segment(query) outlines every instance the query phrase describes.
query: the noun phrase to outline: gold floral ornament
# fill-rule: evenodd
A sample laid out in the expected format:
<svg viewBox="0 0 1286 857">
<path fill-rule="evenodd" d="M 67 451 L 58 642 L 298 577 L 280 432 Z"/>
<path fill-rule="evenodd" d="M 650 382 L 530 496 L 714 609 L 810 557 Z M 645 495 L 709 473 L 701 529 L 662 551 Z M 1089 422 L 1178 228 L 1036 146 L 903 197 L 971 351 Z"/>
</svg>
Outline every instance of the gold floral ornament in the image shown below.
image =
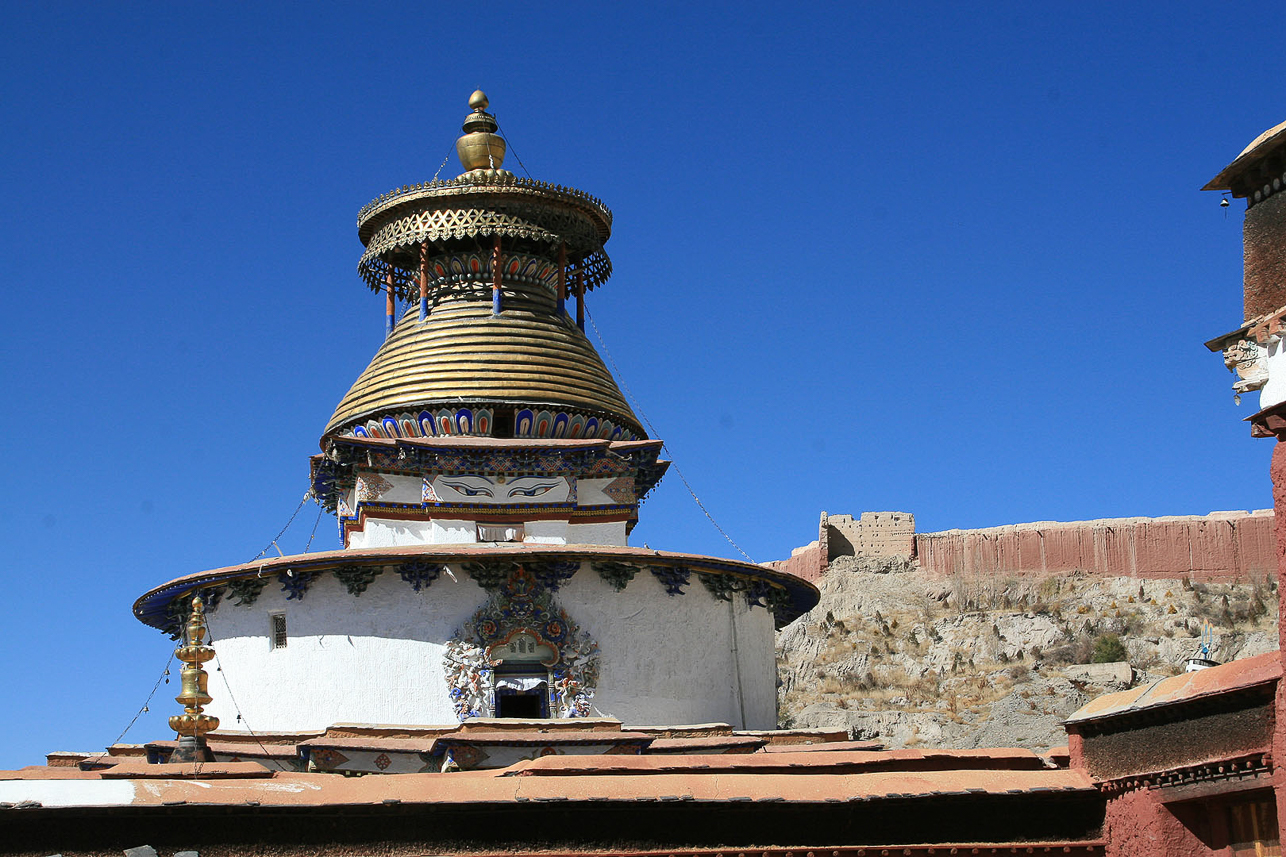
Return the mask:
<svg viewBox="0 0 1286 857">
<path fill-rule="evenodd" d="M 206 743 L 205 734 L 219 727 L 218 717 L 202 713 L 204 706 L 213 700 L 207 691 L 208 675 L 201 665 L 215 657 L 215 651 L 204 643 L 207 632 L 203 600 L 197 595 L 192 601 L 192 608 L 181 645 L 175 651 L 175 657 L 183 663 L 181 674 L 181 691 L 174 699 L 184 706 L 184 713 L 169 718 L 169 725 L 178 735 L 178 747 L 170 758 L 171 762 L 213 761 L 213 756 Z"/>
</svg>

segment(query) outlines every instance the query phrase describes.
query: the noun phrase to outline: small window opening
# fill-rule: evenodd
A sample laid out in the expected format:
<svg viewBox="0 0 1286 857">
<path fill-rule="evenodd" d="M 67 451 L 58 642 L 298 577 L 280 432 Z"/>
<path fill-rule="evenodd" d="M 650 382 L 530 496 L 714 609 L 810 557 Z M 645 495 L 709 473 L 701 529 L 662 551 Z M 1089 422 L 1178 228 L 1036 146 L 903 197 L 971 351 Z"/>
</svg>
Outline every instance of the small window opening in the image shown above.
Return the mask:
<svg viewBox="0 0 1286 857">
<path fill-rule="evenodd" d="M 501 718 L 549 718 L 549 672 L 539 664 L 501 664 L 495 668 L 495 716 Z"/>
<path fill-rule="evenodd" d="M 521 523 L 514 524 L 499 524 L 495 525 L 483 524 L 477 524 L 477 541 L 482 542 L 522 542 L 525 538 L 525 526 Z"/>
<path fill-rule="evenodd" d="M 287 633 L 286 618 L 284 614 L 280 613 L 275 613 L 270 615 L 271 621 L 271 646 L 274 650 L 286 647 L 288 638 Z"/>
<path fill-rule="evenodd" d="M 1271 794 L 1242 802 L 1233 803 L 1228 806 L 1230 851 L 1234 857 L 1277 857 L 1281 854 L 1276 813 L 1275 799 Z"/>
</svg>

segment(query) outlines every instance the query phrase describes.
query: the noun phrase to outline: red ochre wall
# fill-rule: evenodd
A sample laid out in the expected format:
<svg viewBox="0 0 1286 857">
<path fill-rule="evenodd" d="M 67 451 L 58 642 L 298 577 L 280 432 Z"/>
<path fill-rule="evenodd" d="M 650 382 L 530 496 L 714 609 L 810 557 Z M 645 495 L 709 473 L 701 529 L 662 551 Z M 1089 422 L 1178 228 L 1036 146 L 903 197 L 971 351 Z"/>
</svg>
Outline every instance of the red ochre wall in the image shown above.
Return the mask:
<svg viewBox="0 0 1286 857">
<path fill-rule="evenodd" d="M 1277 557 L 1272 510 L 1254 512 L 1220 512 L 1205 516 L 1105 519 L 1080 522 L 1042 522 L 973 530 L 958 530 L 916 534 L 916 550 L 921 570 L 942 575 L 989 575 L 1012 576 L 1075 573 L 1152 578 L 1188 577 L 1203 581 L 1228 581 L 1277 576 Z"/>
<path fill-rule="evenodd" d="M 805 548 L 798 550 L 789 559 L 769 562 L 763 564 L 774 570 L 785 572 L 815 583 L 819 581 L 827 566 L 826 551 L 817 544 L 811 544 Z"/>
<path fill-rule="evenodd" d="M 1286 767 L 1281 760 L 1286 759 L 1286 679 L 1277 683 L 1276 714 L 1273 743 L 1275 790 L 1279 829 L 1282 839 L 1286 841 Z M 1270 475 L 1273 487 L 1274 506 L 1278 514 L 1282 515 L 1284 526 L 1277 530 L 1274 548 L 1280 568 L 1286 566 L 1286 443 L 1279 439 L 1274 445 L 1270 468 Z M 1286 622 L 1279 622 L 1279 649 L 1284 659 L 1282 667 L 1286 667 Z M 1278 586 L 1279 612 L 1286 608 L 1286 587 Z"/>
<path fill-rule="evenodd" d="M 1145 855 L 1164 855 L 1168 857 L 1200 857 L 1228 853 L 1225 848 L 1214 849 L 1195 834 L 1193 830 L 1157 799 L 1151 791 L 1145 789 L 1125 793 L 1108 801 L 1105 815 L 1103 837 L 1106 841 L 1105 857 L 1141 857 Z"/>
</svg>

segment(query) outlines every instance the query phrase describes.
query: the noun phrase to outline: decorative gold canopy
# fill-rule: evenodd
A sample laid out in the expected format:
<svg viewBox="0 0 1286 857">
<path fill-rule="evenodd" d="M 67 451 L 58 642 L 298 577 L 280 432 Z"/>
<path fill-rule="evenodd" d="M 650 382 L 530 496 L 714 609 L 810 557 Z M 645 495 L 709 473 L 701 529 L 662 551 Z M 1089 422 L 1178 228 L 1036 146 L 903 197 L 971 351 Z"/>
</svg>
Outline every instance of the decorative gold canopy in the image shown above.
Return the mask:
<svg viewBox="0 0 1286 857">
<path fill-rule="evenodd" d="M 601 201 L 579 190 L 516 177 L 500 167 L 505 148 L 484 92 L 472 94 L 458 152 L 467 171 L 456 179 L 405 186 L 373 201 L 358 213 L 358 237 L 366 247 L 357 269 L 369 287 L 386 295 L 386 341 L 340 403 L 325 429 L 325 437 L 347 432 L 368 421 L 438 409 L 484 409 L 487 413 L 484 435 L 509 438 L 523 409 L 582 416 L 585 426 L 595 417 L 602 431 L 627 438 L 647 436 L 584 332 L 583 295 L 611 277 L 611 264 L 602 246 L 611 235 L 612 214 Z M 397 324 L 394 319 L 396 300 L 419 300 L 419 316 L 409 313 Z M 574 319 L 565 308 L 569 297 L 577 301 Z"/>
<path fill-rule="evenodd" d="M 553 314 L 537 294 L 521 293 L 507 296 L 504 315 L 494 316 L 488 303 L 454 299 L 436 307 L 425 322 L 416 322 L 411 311 L 385 342 L 339 404 L 324 431 L 328 437 L 368 418 L 435 404 L 512 403 L 606 415 L 618 424 L 631 427 L 639 437 L 647 437 L 603 362 L 581 330 Z"/>
</svg>

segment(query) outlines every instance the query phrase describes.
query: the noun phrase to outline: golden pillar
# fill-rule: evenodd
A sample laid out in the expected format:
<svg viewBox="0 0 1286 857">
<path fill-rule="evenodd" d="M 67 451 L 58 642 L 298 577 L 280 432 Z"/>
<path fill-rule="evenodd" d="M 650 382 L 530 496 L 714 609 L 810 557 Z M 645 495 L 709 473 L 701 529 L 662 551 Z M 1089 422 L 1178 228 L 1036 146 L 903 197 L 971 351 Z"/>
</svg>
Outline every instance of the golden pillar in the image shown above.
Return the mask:
<svg viewBox="0 0 1286 857">
<path fill-rule="evenodd" d="M 205 735 L 218 727 L 219 718 L 203 713 L 203 707 L 213 700 L 207 691 L 208 675 L 201 665 L 215 657 L 214 649 L 204 644 L 207 629 L 202 599 L 198 596 L 192 599 L 192 609 L 181 644 L 175 651 L 175 657 L 183 663 L 181 674 L 181 691 L 174 699 L 184 706 L 184 713 L 169 718 L 169 725 L 178 735 L 178 747 L 170 758 L 171 762 L 215 761 L 206 743 Z"/>
</svg>

